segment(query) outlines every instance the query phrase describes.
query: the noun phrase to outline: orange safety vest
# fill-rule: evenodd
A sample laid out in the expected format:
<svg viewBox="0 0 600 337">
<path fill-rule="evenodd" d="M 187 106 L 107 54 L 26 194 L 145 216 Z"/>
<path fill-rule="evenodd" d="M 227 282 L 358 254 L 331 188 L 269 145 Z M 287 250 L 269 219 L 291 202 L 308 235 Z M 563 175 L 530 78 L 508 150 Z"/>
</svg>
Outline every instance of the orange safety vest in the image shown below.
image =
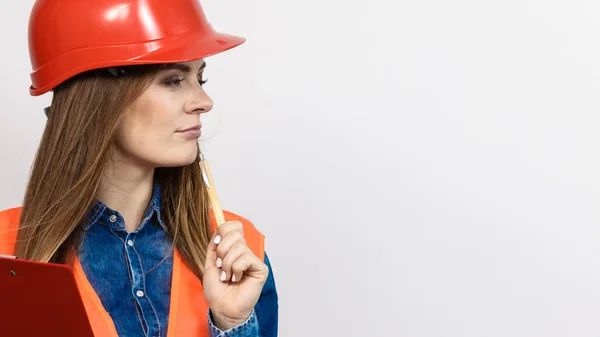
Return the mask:
<svg viewBox="0 0 600 337">
<path fill-rule="evenodd" d="M 173 264 L 171 293 L 167 337 L 209 337 L 208 322 L 208 305 L 203 295 L 202 283 L 183 261 L 176 249 Z M 73 268 L 76 281 L 88 317 L 95 337 L 118 337 L 115 326 L 110 316 L 103 306 L 100 299 L 85 275 L 78 259 L 76 259 Z M 13 255 L 20 218 L 21 207 L 4 210 L 0 212 L 0 254 Z M 230 212 L 224 212 L 227 221 L 233 220 L 242 221 L 246 243 L 256 256 L 264 261 L 264 237 L 248 220 Z M 215 219 L 211 216 L 211 222 L 215 227 Z"/>
</svg>

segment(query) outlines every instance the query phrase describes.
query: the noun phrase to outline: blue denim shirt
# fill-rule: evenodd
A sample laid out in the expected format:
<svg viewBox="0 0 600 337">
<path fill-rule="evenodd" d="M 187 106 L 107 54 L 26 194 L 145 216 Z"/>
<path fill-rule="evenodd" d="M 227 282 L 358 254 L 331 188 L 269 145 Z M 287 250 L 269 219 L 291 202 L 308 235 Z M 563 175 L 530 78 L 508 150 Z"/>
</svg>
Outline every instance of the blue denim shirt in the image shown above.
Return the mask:
<svg viewBox="0 0 600 337">
<path fill-rule="evenodd" d="M 119 336 L 136 337 L 166 337 L 169 313 L 173 259 L 173 248 L 160 214 L 160 189 L 157 183 L 154 188 L 153 195 L 142 222 L 136 231 L 131 233 L 126 232 L 123 216 L 98 201 L 82 225 L 84 230 L 80 250 L 78 254 L 83 270 L 99 297 L 104 307 L 113 320 Z M 216 337 L 226 336 L 245 337 L 276 337 L 278 326 L 278 297 L 271 266 L 265 253 L 265 260 L 270 272 L 254 311 L 247 321 L 241 325 L 227 331 L 220 331 L 212 321 L 210 313 L 206 315 L 211 336 Z"/>
</svg>

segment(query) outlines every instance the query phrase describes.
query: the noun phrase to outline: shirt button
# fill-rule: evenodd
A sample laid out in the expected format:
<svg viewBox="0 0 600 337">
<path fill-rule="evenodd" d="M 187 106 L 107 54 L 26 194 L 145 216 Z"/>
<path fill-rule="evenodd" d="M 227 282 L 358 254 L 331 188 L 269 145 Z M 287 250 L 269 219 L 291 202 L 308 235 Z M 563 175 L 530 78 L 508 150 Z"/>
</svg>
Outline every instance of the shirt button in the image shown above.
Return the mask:
<svg viewBox="0 0 600 337">
<path fill-rule="evenodd" d="M 134 244 L 132 240 L 128 240 L 127 243 L 129 246 L 133 246 Z"/>
<path fill-rule="evenodd" d="M 114 223 L 115 221 L 116 223 L 117 217 L 117 216 L 113 214 L 113 216 L 112 214 L 109 218 L 110 222 Z"/>
<path fill-rule="evenodd" d="M 140 290 L 139 289 L 136 293 L 136 294 L 138 297 L 142 297 L 144 296 L 144 292 Z"/>
</svg>

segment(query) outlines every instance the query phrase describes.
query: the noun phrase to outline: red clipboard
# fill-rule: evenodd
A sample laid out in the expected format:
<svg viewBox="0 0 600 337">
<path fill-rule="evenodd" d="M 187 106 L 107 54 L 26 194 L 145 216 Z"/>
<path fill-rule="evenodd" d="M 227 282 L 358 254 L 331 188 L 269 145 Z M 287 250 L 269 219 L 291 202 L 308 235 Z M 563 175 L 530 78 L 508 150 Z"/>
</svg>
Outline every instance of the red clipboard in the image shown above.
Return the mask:
<svg viewBox="0 0 600 337">
<path fill-rule="evenodd" d="M 87 337 L 94 337 L 71 267 L 65 265 L 36 262 L 18 259 L 12 257 L 0 256 L 0 336 L 13 337 L 64 337 L 68 336 Z"/>
</svg>

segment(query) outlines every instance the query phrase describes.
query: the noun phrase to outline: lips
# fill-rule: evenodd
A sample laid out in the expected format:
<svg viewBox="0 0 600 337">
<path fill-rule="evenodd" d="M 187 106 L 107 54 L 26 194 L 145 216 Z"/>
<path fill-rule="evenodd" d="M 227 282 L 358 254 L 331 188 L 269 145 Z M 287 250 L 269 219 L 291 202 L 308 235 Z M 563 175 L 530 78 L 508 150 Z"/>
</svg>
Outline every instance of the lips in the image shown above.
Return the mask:
<svg viewBox="0 0 600 337">
<path fill-rule="evenodd" d="M 192 138 L 199 138 L 201 135 L 201 125 L 195 125 L 195 126 L 185 129 L 176 132 L 182 134 L 187 137 Z"/>
<path fill-rule="evenodd" d="M 183 130 L 177 131 L 180 132 L 186 132 L 194 130 L 199 130 L 201 129 L 201 125 L 196 125 L 194 126 L 193 126 L 189 128 Z"/>
</svg>

